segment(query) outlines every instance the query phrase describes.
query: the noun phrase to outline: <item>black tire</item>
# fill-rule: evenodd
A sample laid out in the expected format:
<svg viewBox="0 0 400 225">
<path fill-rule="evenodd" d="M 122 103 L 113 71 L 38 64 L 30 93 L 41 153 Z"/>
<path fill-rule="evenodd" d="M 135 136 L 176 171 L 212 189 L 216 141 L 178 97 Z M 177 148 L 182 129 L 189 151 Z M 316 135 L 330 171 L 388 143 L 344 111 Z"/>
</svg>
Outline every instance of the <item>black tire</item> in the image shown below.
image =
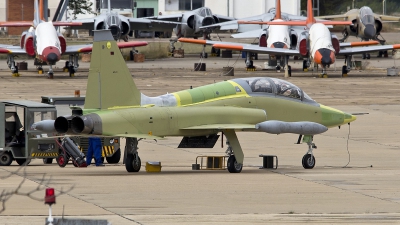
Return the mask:
<svg viewBox="0 0 400 225">
<path fill-rule="evenodd" d="M 133 154 L 128 154 L 127 156 L 125 165 L 127 172 L 139 172 L 141 167 L 141 160 L 139 156 Z M 138 163 L 135 163 L 135 156 L 137 156 L 138 160 Z"/>
<path fill-rule="evenodd" d="M 303 71 L 307 69 L 308 69 L 307 62 L 306 60 L 303 60 Z"/>
<path fill-rule="evenodd" d="M 68 68 L 69 72 L 69 76 L 72 77 L 73 77 L 76 71 L 75 72 L 74 66 L 69 66 Z"/>
<path fill-rule="evenodd" d="M 11 153 L 12 152 L 1 152 L 0 155 L 0 166 L 8 166 L 12 163 L 13 159 L 13 157 Z"/>
<path fill-rule="evenodd" d="M 229 156 L 227 163 L 227 168 L 230 173 L 240 173 L 242 170 L 243 165 L 242 164 L 238 164 L 234 155 L 230 155 L 232 156 Z"/>
<path fill-rule="evenodd" d="M 342 77 L 346 74 L 347 76 L 348 71 L 347 70 L 347 66 L 344 65 L 342 68 Z"/>
<path fill-rule="evenodd" d="M 23 166 L 28 165 L 30 162 L 30 160 L 26 161 L 28 160 L 23 158 L 19 158 L 14 160 L 16 161 L 18 165 Z"/>
<path fill-rule="evenodd" d="M 366 55 L 366 59 L 370 59 L 370 54 L 368 52 Z"/>
<path fill-rule="evenodd" d="M 290 78 L 292 74 L 291 66 L 288 66 L 288 74 Z"/>
<path fill-rule="evenodd" d="M 302 162 L 303 168 L 307 169 L 311 169 L 314 168 L 316 161 L 315 162 L 315 157 L 313 155 L 309 154 L 305 154 L 302 159 Z"/>
<path fill-rule="evenodd" d="M 106 161 L 110 164 L 115 164 L 119 163 L 121 156 L 121 152 L 119 148 L 111 157 L 106 157 Z"/>
<path fill-rule="evenodd" d="M 62 153 L 60 153 L 57 158 L 57 162 L 60 167 L 65 167 L 67 164 L 69 159 Z"/>
<path fill-rule="evenodd" d="M 363 53 L 362 55 L 362 59 L 366 59 L 366 53 Z"/>
<path fill-rule="evenodd" d="M 53 158 L 43 158 L 43 163 L 46 164 L 52 164 L 53 162 Z"/>
</svg>

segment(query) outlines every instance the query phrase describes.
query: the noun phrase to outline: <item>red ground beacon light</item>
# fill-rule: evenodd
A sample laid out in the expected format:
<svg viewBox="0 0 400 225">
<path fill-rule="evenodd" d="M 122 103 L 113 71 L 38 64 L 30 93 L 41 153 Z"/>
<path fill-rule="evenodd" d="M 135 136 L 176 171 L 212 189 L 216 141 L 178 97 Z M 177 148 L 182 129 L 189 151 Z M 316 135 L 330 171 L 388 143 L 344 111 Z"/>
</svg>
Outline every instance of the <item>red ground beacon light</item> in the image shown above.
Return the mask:
<svg viewBox="0 0 400 225">
<path fill-rule="evenodd" d="M 45 195 L 45 204 L 47 204 L 51 205 L 56 203 L 56 200 L 54 188 L 46 188 Z"/>
<path fill-rule="evenodd" d="M 47 219 L 46 225 L 53 225 L 52 211 L 51 208 L 52 204 L 55 204 L 56 200 L 55 202 L 56 197 L 55 196 L 55 192 L 54 188 L 46 188 L 45 192 L 45 196 L 44 201 L 45 199 L 45 204 L 48 204 L 49 206 L 49 217 Z"/>
</svg>

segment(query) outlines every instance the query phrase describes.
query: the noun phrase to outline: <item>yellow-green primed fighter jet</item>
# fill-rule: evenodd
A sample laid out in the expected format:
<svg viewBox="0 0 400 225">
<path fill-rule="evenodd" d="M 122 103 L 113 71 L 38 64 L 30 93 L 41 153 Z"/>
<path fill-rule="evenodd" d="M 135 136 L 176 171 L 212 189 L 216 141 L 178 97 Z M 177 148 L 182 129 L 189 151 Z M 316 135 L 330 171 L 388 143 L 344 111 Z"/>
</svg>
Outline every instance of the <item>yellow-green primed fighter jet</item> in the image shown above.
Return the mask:
<svg viewBox="0 0 400 225">
<path fill-rule="evenodd" d="M 307 143 L 309 148 L 302 161 L 304 168 L 309 169 L 314 167 L 315 161 L 313 154 L 313 136 L 325 132 L 329 128 L 349 123 L 355 120 L 355 116 L 317 103 L 298 87 L 284 80 L 263 77 L 253 78 L 239 78 L 163 95 L 156 97 L 149 97 L 141 93 L 137 88 L 113 37 L 109 31 L 95 31 L 92 59 L 90 67 L 84 110 L 80 114 L 78 109 L 73 110 L 76 114 L 69 117 L 59 117 L 55 120 L 48 120 L 33 124 L 33 128 L 48 133 L 55 131 L 60 134 L 80 135 L 85 136 L 89 135 L 126 137 L 125 162 L 127 172 L 136 172 L 140 171 L 141 161 L 137 152 L 138 139 L 144 138 L 153 139 L 159 139 L 169 136 L 184 136 L 180 146 L 185 148 L 196 147 L 213 147 L 218 138 L 218 133 L 223 131 L 228 140 L 228 157 L 227 167 L 230 173 L 239 173 L 242 169 L 244 155 L 236 135 L 237 131 L 255 131 L 273 134 L 288 133 L 304 135 L 303 142 Z"/>
</svg>

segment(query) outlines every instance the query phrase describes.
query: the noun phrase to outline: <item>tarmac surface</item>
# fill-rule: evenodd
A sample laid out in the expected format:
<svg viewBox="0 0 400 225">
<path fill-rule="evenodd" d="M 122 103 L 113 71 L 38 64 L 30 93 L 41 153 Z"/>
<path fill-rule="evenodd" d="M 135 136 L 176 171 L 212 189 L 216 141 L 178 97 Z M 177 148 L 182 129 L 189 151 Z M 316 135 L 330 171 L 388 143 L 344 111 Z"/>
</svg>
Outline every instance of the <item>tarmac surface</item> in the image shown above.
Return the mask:
<svg viewBox="0 0 400 225">
<path fill-rule="evenodd" d="M 300 87 L 317 102 L 351 113 L 369 113 L 359 116 L 351 125 L 331 129 L 313 139 L 318 148 L 314 151 L 317 166 L 311 170 L 302 169 L 301 159 L 307 150 L 306 144 L 296 145 L 298 136 L 289 134 L 274 136 L 262 133 L 238 133 L 239 140 L 244 150 L 245 158 L 243 171 L 239 174 L 231 174 L 224 170 L 208 170 L 192 171 L 191 166 L 199 155 L 223 155 L 227 147 L 222 148 L 220 139 L 213 149 L 177 149 L 180 138 L 168 138 L 159 141 L 143 140 L 139 142 L 139 152 L 142 162 L 140 173 L 128 173 L 122 163 L 101 167 L 76 168 L 69 164 L 63 169 L 56 164 L 45 165 L 38 158 L 26 167 L 26 179 L 20 192 L 35 190 L 44 175 L 51 178 L 49 185 L 59 191 L 74 188 L 66 194 L 57 197 L 57 202 L 53 207 L 53 217 L 106 219 L 113 224 L 303 224 L 400 224 L 400 179 L 400 145 L 398 140 L 400 121 L 400 76 L 386 76 L 386 69 L 400 64 L 398 60 L 374 57 L 370 60 L 360 60 L 365 70 L 352 70 L 347 78 L 341 78 L 342 59 L 328 70 L 329 78 L 325 79 L 316 78 L 318 72 L 301 72 L 302 60 L 291 61 L 293 72 L 292 77 L 286 79 Z M 284 74 L 271 70 L 262 70 L 267 56 L 260 56 L 260 60 L 254 62 L 258 69 L 254 72 L 245 72 L 243 59 L 237 54 L 231 60 L 212 57 L 205 59 L 207 70 L 202 72 L 193 72 L 194 63 L 200 62 L 197 55 L 188 55 L 185 59 L 169 58 L 138 63 L 127 62 L 137 86 L 146 95 L 153 96 L 238 77 L 267 76 L 282 78 Z M 71 78 L 59 68 L 55 69 L 54 80 L 36 73 L 32 61 L 28 61 L 29 71 L 20 71 L 21 77 L 12 77 L 4 62 L 0 62 L 0 99 L 24 99 L 40 101 L 40 96 L 58 96 L 73 95 L 75 89 L 85 94 L 89 63 L 83 63 L 75 77 Z M 5 205 L 5 211 L 0 214 L 0 224 L 42 224 L 48 214 L 48 206 L 24 196 L 14 195 Z M 21 167 L 14 162 L 10 167 L 0 167 L 1 178 L 17 171 L 16 175 L 0 180 L 0 190 L 11 190 L 17 187 L 23 179 Z M 259 154 L 277 155 L 279 159 L 278 170 L 258 169 L 263 164 Z M 146 173 L 144 164 L 148 161 L 159 161 L 163 164 L 161 173 Z M 221 67 L 234 66 L 235 77 L 224 76 Z M 33 193 L 36 198 L 42 199 L 45 191 Z"/>
</svg>

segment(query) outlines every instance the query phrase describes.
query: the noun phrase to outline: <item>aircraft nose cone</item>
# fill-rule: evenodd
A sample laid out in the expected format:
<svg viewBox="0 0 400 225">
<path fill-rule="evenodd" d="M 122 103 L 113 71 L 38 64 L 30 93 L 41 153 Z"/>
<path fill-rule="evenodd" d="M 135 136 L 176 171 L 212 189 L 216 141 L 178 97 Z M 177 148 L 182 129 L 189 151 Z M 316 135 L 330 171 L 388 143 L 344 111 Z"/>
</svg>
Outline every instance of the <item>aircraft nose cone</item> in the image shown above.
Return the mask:
<svg viewBox="0 0 400 225">
<path fill-rule="evenodd" d="M 285 44 L 281 42 L 274 42 L 272 45 L 273 48 L 284 48 L 285 46 Z"/>
<path fill-rule="evenodd" d="M 58 61 L 58 57 L 57 54 L 53 53 L 49 53 L 47 56 L 47 62 L 51 63 L 49 64 L 54 64 Z"/>
<path fill-rule="evenodd" d="M 364 30 L 364 34 L 366 38 L 373 39 L 375 37 L 376 33 L 375 27 L 373 25 L 369 24 L 367 25 L 366 25 Z"/>
<path fill-rule="evenodd" d="M 335 56 L 332 50 L 323 48 L 316 51 L 314 58 L 316 63 L 324 65 L 329 65 L 335 62 Z"/>
<path fill-rule="evenodd" d="M 344 122 L 345 124 L 348 123 L 352 122 L 356 120 L 356 116 L 346 113 L 344 113 Z"/>
<path fill-rule="evenodd" d="M 53 46 L 49 46 L 45 48 L 44 49 L 41 55 L 40 56 L 41 60 L 46 62 L 51 65 L 54 65 L 60 58 L 60 54 L 61 56 L 59 49 Z"/>
</svg>

